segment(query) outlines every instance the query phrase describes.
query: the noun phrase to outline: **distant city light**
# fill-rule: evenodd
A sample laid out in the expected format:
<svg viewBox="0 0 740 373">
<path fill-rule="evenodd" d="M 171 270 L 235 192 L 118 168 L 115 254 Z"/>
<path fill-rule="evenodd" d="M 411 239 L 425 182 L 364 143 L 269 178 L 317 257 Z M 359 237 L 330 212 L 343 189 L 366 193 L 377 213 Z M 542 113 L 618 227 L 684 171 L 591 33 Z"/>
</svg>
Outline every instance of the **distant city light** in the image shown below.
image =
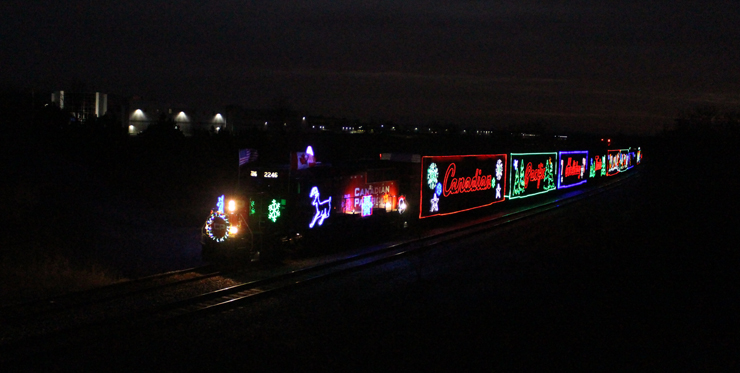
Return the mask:
<svg viewBox="0 0 740 373">
<path fill-rule="evenodd" d="M 190 120 L 188 117 L 184 112 L 185 111 L 180 111 L 176 117 L 175 116 L 175 121 L 184 122 L 189 122 Z"/>
</svg>

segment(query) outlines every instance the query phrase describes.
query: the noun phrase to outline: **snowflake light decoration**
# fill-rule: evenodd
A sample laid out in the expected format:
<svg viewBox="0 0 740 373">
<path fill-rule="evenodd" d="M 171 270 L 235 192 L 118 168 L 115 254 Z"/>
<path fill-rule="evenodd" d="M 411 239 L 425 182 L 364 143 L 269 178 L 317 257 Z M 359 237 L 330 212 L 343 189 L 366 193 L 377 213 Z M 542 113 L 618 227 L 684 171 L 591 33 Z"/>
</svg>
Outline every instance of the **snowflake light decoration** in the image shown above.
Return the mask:
<svg viewBox="0 0 740 373">
<path fill-rule="evenodd" d="M 268 219 L 274 222 L 276 222 L 277 219 L 280 215 L 280 205 L 274 198 L 268 208 Z"/>
<path fill-rule="evenodd" d="M 430 189 L 435 189 L 436 186 L 438 182 L 439 172 L 436 163 L 431 163 L 427 171 L 427 182 Z"/>
<path fill-rule="evenodd" d="M 503 173 L 503 163 L 501 159 L 500 158 L 497 162 L 496 167 L 496 180 L 501 180 Z"/>
</svg>

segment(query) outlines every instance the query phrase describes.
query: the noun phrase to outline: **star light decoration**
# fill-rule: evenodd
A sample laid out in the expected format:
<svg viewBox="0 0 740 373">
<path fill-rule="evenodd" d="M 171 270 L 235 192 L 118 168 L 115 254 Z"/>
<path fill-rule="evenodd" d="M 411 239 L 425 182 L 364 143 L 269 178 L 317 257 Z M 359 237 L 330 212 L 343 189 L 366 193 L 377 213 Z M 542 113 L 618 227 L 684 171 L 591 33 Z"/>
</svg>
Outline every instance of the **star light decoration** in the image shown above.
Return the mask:
<svg viewBox="0 0 740 373">
<path fill-rule="evenodd" d="M 276 222 L 277 219 L 280 215 L 280 205 L 274 198 L 268 208 L 268 219 L 274 222 Z"/>
<path fill-rule="evenodd" d="M 439 198 L 438 198 L 436 193 L 435 193 L 432 198 L 431 201 L 431 205 L 430 212 L 437 212 L 438 210 L 438 204 Z"/>
<path fill-rule="evenodd" d="M 438 182 L 439 172 L 436 163 L 431 163 L 427 171 L 427 182 L 430 189 L 435 189 Z"/>
</svg>

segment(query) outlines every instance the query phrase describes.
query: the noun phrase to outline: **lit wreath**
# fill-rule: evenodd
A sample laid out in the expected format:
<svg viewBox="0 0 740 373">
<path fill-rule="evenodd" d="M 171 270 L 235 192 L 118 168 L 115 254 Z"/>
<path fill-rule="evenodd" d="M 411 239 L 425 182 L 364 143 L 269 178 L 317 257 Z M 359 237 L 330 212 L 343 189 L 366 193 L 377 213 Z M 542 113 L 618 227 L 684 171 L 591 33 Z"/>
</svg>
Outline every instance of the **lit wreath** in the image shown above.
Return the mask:
<svg viewBox="0 0 740 373">
<path fill-rule="evenodd" d="M 218 211 L 214 211 L 209 217 L 205 224 L 205 228 L 206 232 L 210 238 L 217 242 L 222 242 L 229 238 L 230 223 L 226 214 L 222 213 Z M 214 233 L 214 223 L 218 224 L 218 219 L 222 220 L 225 227 L 223 230 L 223 234 L 220 234 L 221 229 L 217 229 Z"/>
</svg>

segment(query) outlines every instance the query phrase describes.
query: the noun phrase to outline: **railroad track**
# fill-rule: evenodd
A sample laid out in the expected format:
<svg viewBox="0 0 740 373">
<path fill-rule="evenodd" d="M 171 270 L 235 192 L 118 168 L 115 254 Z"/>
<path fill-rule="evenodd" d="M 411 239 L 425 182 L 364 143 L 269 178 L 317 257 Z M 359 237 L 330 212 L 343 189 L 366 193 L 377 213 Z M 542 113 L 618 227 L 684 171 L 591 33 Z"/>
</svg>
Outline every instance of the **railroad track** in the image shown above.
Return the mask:
<svg viewBox="0 0 740 373">
<path fill-rule="evenodd" d="M 2 335 L 0 341 L 0 362 L 5 354 L 16 354 L 20 352 L 63 348 L 72 341 L 93 341 L 102 335 L 121 333 L 171 322 L 178 322 L 184 318 L 197 317 L 238 307 L 281 292 L 293 290 L 312 283 L 419 254 L 441 244 L 525 219 L 607 191 L 618 186 L 640 173 L 634 173 L 600 187 L 579 193 L 566 194 L 559 198 L 529 208 L 506 214 L 499 215 L 491 219 L 482 219 L 454 229 L 432 231 L 425 235 L 379 247 L 369 248 L 350 255 L 319 264 L 287 270 L 269 276 L 257 277 L 230 285 L 157 304 L 150 304 L 113 315 L 77 323 L 72 323 L 62 329 L 44 330 L 32 335 L 9 341 Z M 140 290 L 120 291 L 116 298 L 135 296 L 141 292 L 150 292 L 162 287 L 151 287 Z M 183 280 L 180 284 L 221 276 L 214 271 L 212 275 L 205 275 L 199 278 Z M 80 302 L 74 307 L 83 308 L 84 303 Z M 101 301 L 89 300 L 88 305 Z"/>
<path fill-rule="evenodd" d="M 45 299 L 41 299 L 0 307 L 0 318 L 4 323 L 25 319 L 29 319 L 56 312 L 83 307 L 89 305 L 142 294 L 217 276 L 222 273 L 215 265 L 207 265 L 148 276 L 128 281 L 113 284 L 98 288 L 69 293 Z"/>
</svg>

